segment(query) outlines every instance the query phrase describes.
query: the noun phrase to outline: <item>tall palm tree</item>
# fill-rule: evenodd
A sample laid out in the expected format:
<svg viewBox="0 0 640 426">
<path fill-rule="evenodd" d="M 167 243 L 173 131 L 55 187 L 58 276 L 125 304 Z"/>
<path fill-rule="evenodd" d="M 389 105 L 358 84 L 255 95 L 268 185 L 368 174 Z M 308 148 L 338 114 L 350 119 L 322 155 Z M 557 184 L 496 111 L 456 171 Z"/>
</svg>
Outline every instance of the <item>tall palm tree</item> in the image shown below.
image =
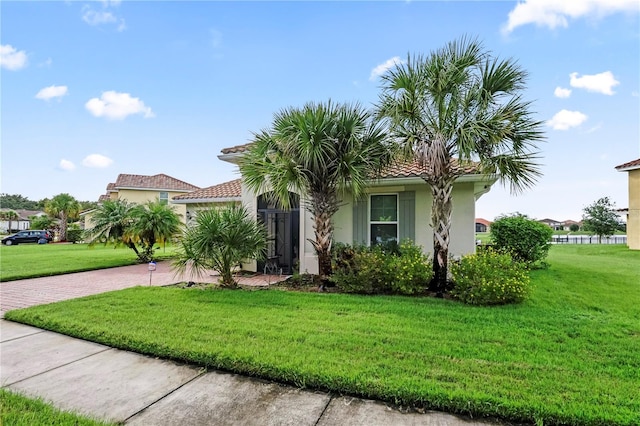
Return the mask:
<svg viewBox="0 0 640 426">
<path fill-rule="evenodd" d="M 407 61 L 386 72 L 382 77 L 382 91 L 378 107 L 379 117 L 385 118 L 395 138 L 401 143 L 406 158 L 416 162 L 422 169 L 421 177 L 430 185 L 433 198 L 431 217 L 434 247 L 434 278 L 430 288 L 439 292 L 446 291 L 449 243 L 452 203 L 451 197 L 454 181 L 472 166 L 480 173 L 497 174 L 502 183 L 509 182 L 512 193 L 517 193 L 533 185 L 540 174 L 535 143 L 543 141 L 542 122 L 534 120 L 530 102 L 522 100 L 521 94 L 525 88 L 527 73 L 511 59 L 504 60 L 495 57 L 476 40 L 462 38 L 432 52 L 426 57 L 409 55 Z"/>
<path fill-rule="evenodd" d="M 331 219 L 338 209 L 343 195 L 348 189 L 356 198 L 362 195 L 368 180 L 387 164 L 391 156 L 387 142 L 387 135 L 383 128 L 374 122 L 370 113 L 357 104 L 339 104 L 329 101 L 325 103 L 309 103 L 300 108 L 289 107 L 275 114 L 271 127 L 255 135 L 254 145 L 240 161 L 240 169 L 247 187 L 258 194 L 270 191 L 284 208 L 288 207 L 290 202 L 290 191 L 297 192 L 307 199 L 306 203 L 314 222 L 314 239 L 310 239 L 318 258 L 319 274 L 322 279 L 331 274 L 331 262 L 330 251 L 334 227 Z"/>
<path fill-rule="evenodd" d="M 213 269 L 219 272 L 221 276 L 221 285 L 227 287 L 235 287 L 236 283 L 233 277 L 233 268 L 245 259 L 256 259 L 264 257 L 266 246 L 266 229 L 250 215 L 244 207 L 232 206 L 200 211 L 196 217 L 195 224 L 187 229 L 182 240 L 182 247 L 173 263 L 174 269 L 184 273 L 187 269 L 195 271 L 199 276 L 206 270 Z"/>
<path fill-rule="evenodd" d="M 69 218 L 76 218 L 80 210 L 80 204 L 74 197 L 67 193 L 62 193 L 55 196 L 45 204 L 45 211 L 49 214 L 60 219 L 60 232 L 59 241 L 67 241 L 67 223 Z"/>
<path fill-rule="evenodd" d="M 172 206 L 161 202 L 160 200 L 150 201 L 143 205 L 138 205 L 133 208 L 130 214 L 132 220 L 129 226 L 125 230 L 124 240 L 137 243 L 142 247 L 142 252 L 137 254 L 141 262 L 147 262 L 153 260 L 153 254 L 156 243 L 164 243 L 170 240 L 181 232 L 183 225 L 179 215 L 174 211 Z"/>
<path fill-rule="evenodd" d="M 123 243 L 135 252 L 139 258 L 139 252 L 134 242 L 128 236 L 127 230 L 133 221 L 132 214 L 135 205 L 123 200 L 117 200 L 107 200 L 97 207 L 91 217 L 92 227 L 87 230 L 87 237 L 90 245 L 100 242 L 107 244 L 111 243 L 117 246 L 118 244 Z"/>
</svg>

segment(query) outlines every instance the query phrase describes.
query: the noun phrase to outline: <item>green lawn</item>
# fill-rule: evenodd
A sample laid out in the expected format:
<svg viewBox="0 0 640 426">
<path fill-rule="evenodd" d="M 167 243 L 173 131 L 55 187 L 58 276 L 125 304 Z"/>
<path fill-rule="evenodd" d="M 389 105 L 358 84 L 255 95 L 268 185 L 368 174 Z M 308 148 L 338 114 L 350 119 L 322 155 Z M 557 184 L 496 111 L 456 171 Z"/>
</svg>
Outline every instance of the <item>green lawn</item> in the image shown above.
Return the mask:
<svg viewBox="0 0 640 426">
<path fill-rule="evenodd" d="M 107 425 L 111 424 L 94 420 L 68 412 L 59 410 L 41 400 L 31 399 L 15 393 L 10 392 L 4 389 L 0 389 L 0 424 L 4 426 L 31 426 L 38 425 L 81 426 L 92 426 Z"/>
<path fill-rule="evenodd" d="M 91 270 L 136 264 L 136 255 L 130 248 L 98 245 L 90 247 L 86 244 L 53 244 L 45 245 L 31 244 L 23 244 L 12 246 L 0 245 L 0 281 L 7 281 Z M 158 257 L 163 258 L 170 256 L 173 252 L 171 247 L 155 251 Z"/>
<path fill-rule="evenodd" d="M 428 298 L 391 297 L 270 291 L 196 290 L 140 287 L 49 305 L 8 312 L 6 318 L 129 350 L 281 381 L 301 386 L 380 399 L 395 403 L 481 416 L 496 416 L 513 422 L 541 422 L 545 424 L 640 425 L 640 252 L 633 252 L 622 246 L 592 246 L 553 246 L 548 260 L 552 267 L 531 273 L 535 289 L 531 300 L 521 305 L 486 308 L 467 306 L 452 301 Z"/>
</svg>

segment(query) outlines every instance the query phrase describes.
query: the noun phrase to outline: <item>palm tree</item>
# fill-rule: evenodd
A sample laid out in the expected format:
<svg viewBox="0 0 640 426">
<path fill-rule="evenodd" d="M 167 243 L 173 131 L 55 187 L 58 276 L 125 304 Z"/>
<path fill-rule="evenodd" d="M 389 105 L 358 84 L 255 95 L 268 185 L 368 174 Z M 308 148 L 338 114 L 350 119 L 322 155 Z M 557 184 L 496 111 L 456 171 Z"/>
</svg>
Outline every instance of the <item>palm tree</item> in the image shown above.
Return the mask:
<svg viewBox="0 0 640 426">
<path fill-rule="evenodd" d="M 117 246 L 118 244 L 123 243 L 135 252 L 138 257 L 140 257 L 139 252 L 133 240 L 127 237 L 128 235 L 127 230 L 133 221 L 132 214 L 134 204 L 129 203 L 125 200 L 117 199 L 119 200 L 107 200 L 97 207 L 90 219 L 94 226 L 87 230 L 87 237 L 90 245 L 100 242 L 107 244 L 111 243 Z"/>
<path fill-rule="evenodd" d="M 402 144 L 405 159 L 415 161 L 422 169 L 421 177 L 430 185 L 433 198 L 431 217 L 434 247 L 434 277 L 430 288 L 440 293 L 446 290 L 453 182 L 473 165 L 479 173 L 497 174 L 500 181 L 509 183 L 513 194 L 533 185 L 540 174 L 535 143 L 543 141 L 542 122 L 534 120 L 530 102 L 522 100 L 521 93 L 525 88 L 527 73 L 511 59 L 504 60 L 494 57 L 478 41 L 464 38 L 453 42 L 425 57 L 409 55 L 407 61 L 388 71 L 382 76 L 382 91 L 378 107 L 379 117 L 386 119 L 394 137 Z"/>
<path fill-rule="evenodd" d="M 7 231 L 10 235 L 11 234 L 12 228 L 12 221 L 18 219 L 19 217 L 17 213 L 13 210 L 9 209 L 9 210 L 2 211 L 0 214 L 2 219 L 8 222 L 8 226 Z"/>
<path fill-rule="evenodd" d="M 62 193 L 55 196 L 45 204 L 45 211 L 52 216 L 60 218 L 60 234 L 59 241 L 66 241 L 67 237 L 67 222 L 69 218 L 77 217 L 80 210 L 80 204 L 75 198 L 67 193 Z"/>
<path fill-rule="evenodd" d="M 138 243 L 142 248 L 142 252 L 138 253 L 139 261 L 146 262 L 152 261 L 156 243 L 164 243 L 179 234 L 182 228 L 182 223 L 179 215 L 174 211 L 172 206 L 161 202 L 160 200 L 147 202 L 145 205 L 137 205 L 131 210 L 130 217 L 132 220 L 130 224 L 125 230 L 124 240 L 134 243 Z"/>
<path fill-rule="evenodd" d="M 245 259 L 258 259 L 264 256 L 266 245 L 266 230 L 261 224 L 250 217 L 245 207 L 235 206 L 228 206 L 218 209 L 205 210 L 198 212 L 194 226 L 187 229 L 182 240 L 182 247 L 173 264 L 174 268 L 183 273 L 188 269 L 195 271 L 197 275 L 201 275 L 205 270 L 213 269 L 221 273 L 221 285 L 227 287 L 236 287 L 233 275 L 233 268 Z"/>
<path fill-rule="evenodd" d="M 319 274 L 324 280 L 331 272 L 331 262 L 330 251 L 334 229 L 332 218 L 339 208 L 342 196 L 348 189 L 355 198 L 363 194 L 367 181 L 388 164 L 391 156 L 387 142 L 387 135 L 383 128 L 374 122 L 370 113 L 357 104 L 337 104 L 329 101 L 325 103 L 309 103 L 301 108 L 287 108 L 275 114 L 271 128 L 256 135 L 253 146 L 241 160 L 240 169 L 247 187 L 257 194 L 271 192 L 285 209 L 290 205 L 290 191 L 296 192 L 305 197 L 307 206 L 314 222 L 314 240 L 310 239 L 318 258 Z"/>
</svg>

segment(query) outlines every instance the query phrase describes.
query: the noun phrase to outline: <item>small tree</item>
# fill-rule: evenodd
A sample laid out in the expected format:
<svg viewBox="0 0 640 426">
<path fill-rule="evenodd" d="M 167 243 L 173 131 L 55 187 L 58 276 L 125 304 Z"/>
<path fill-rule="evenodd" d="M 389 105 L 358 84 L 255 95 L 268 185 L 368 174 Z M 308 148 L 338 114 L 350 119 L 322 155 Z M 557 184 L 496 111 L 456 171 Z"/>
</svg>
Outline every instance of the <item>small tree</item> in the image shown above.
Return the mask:
<svg viewBox="0 0 640 426">
<path fill-rule="evenodd" d="M 621 221 L 615 210 L 615 203 L 611 202 L 608 197 L 603 197 L 583 209 L 583 229 L 595 233 L 598 237 L 598 242 L 600 243 L 603 236 L 607 237 L 613 235 L 621 226 Z"/>
<path fill-rule="evenodd" d="M 574 223 L 575 224 L 571 224 L 569 228 L 571 232 L 575 232 L 579 231 L 580 228 L 579 225 Z"/>
<path fill-rule="evenodd" d="M 11 210 L 5 210 L 7 211 L 3 211 L 0 213 L 2 220 L 9 222 L 8 223 L 7 232 L 10 234 L 12 231 L 12 223 L 13 221 L 18 219 L 19 217 L 17 213 L 15 211 Z"/>
<path fill-rule="evenodd" d="M 145 205 L 137 205 L 130 211 L 131 223 L 125 228 L 124 240 L 134 242 L 140 245 L 142 250 L 137 254 L 141 263 L 152 261 L 156 243 L 164 243 L 180 233 L 182 227 L 182 223 L 178 214 L 174 211 L 172 206 L 163 203 L 159 200 L 147 202 Z"/>
<path fill-rule="evenodd" d="M 543 261 L 547 256 L 553 231 L 549 226 L 531 219 L 524 215 L 517 213 L 516 214 L 498 217 L 491 227 L 490 234 L 490 238 L 492 242 L 498 250 L 505 251 L 512 255 L 514 259 L 531 265 L 537 262 Z"/>
<path fill-rule="evenodd" d="M 59 241 L 67 241 L 67 229 L 68 219 L 73 219 L 77 218 L 80 208 L 80 204 L 74 197 L 67 193 L 62 193 L 55 196 L 46 203 L 45 210 L 52 216 L 60 218 L 60 234 Z"/>
<path fill-rule="evenodd" d="M 30 224 L 30 229 L 40 229 L 45 230 L 53 228 L 55 224 L 55 222 L 53 218 L 47 215 L 40 216 L 29 216 Z"/>
<path fill-rule="evenodd" d="M 199 212 L 196 218 L 195 225 L 186 230 L 178 256 L 173 263 L 174 269 L 183 273 L 188 270 L 200 275 L 206 270 L 213 269 L 221 273 L 221 285 L 227 287 L 235 287 L 236 283 L 233 277 L 233 268 L 240 264 L 243 260 L 252 258 L 259 259 L 264 257 L 266 246 L 266 231 L 263 225 L 253 219 L 244 207 L 236 206 L 228 206 L 223 208 L 207 210 Z"/>
</svg>

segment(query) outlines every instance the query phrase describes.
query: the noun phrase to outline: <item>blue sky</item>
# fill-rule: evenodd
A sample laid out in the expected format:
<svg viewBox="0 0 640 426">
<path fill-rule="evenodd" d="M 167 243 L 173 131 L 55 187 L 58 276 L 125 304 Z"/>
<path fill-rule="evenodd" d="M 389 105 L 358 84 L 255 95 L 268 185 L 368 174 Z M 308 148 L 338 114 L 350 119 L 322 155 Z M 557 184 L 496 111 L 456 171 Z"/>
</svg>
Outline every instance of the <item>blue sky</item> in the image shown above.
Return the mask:
<svg viewBox="0 0 640 426">
<path fill-rule="evenodd" d="M 477 202 L 477 216 L 492 219 L 499 214 L 518 211 L 536 218 L 580 219 L 583 207 L 605 195 L 622 207 L 628 206 L 627 174 L 614 171 L 615 166 L 640 157 L 640 10 L 638 0 L 595 0 L 573 1 L 527 0 L 518 3 L 509 1 L 311 2 L 160 2 L 143 1 L 1 2 L 0 62 L 1 102 L 1 192 L 21 194 L 35 200 L 66 192 L 81 200 L 96 200 L 119 173 L 153 175 L 161 172 L 204 188 L 238 177 L 233 166 L 216 158 L 222 148 L 249 142 L 253 134 L 268 126 L 276 110 L 310 101 L 356 101 L 371 107 L 378 100 L 380 82 L 375 72 L 411 54 L 427 53 L 464 34 L 478 37 L 498 57 L 513 57 L 531 74 L 524 97 L 532 102 L 537 117 L 545 122 L 547 141 L 540 145 L 544 176 L 533 189 L 515 197 L 498 184 Z"/>
</svg>

